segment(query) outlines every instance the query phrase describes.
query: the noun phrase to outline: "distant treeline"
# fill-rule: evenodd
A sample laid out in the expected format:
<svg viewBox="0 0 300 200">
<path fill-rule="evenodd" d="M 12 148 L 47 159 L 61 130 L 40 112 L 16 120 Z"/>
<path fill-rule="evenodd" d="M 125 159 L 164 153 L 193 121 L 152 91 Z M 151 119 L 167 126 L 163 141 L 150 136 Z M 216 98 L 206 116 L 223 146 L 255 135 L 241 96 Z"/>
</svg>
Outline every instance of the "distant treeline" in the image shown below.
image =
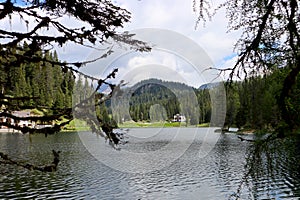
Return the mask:
<svg viewBox="0 0 300 200">
<path fill-rule="evenodd" d="M 210 121 L 211 109 L 211 105 L 209 93 L 209 90 L 199 90 L 186 85 L 182 83 L 164 81 L 156 79 L 148 79 L 150 80 L 145 80 L 138 83 L 132 87 L 124 89 L 123 94 L 127 95 L 118 98 L 117 101 L 111 103 L 110 101 L 106 104 L 108 108 L 108 112 L 113 114 L 114 120 L 115 120 L 119 123 L 130 120 L 139 121 L 146 121 L 150 122 L 157 121 L 171 121 L 176 114 L 184 115 L 188 123 L 195 125 L 199 123 L 205 123 Z M 115 112 L 111 113 L 113 108 Z"/>
<path fill-rule="evenodd" d="M 186 116 L 188 124 L 209 123 L 211 119 L 212 105 L 210 95 L 210 91 L 217 87 L 217 84 L 202 86 L 198 89 L 190 87 L 181 83 L 169 82 L 153 79 L 149 79 L 141 82 L 124 92 L 131 95 L 128 99 L 129 102 L 124 101 L 123 103 L 129 103 L 129 112 L 121 108 L 128 108 L 122 104 L 112 106 L 117 112 L 114 113 L 114 119 L 119 123 L 132 119 L 135 121 L 172 120 L 175 114 L 181 114 Z M 225 83 L 226 95 L 226 111 L 225 126 L 232 127 L 262 129 L 274 129 L 281 123 L 280 110 L 278 107 L 278 100 L 283 81 L 288 69 L 282 68 L 261 76 L 255 74 L 242 81 L 236 81 L 229 83 Z M 294 88 L 290 98 L 288 100 L 290 111 L 295 114 L 292 117 L 295 122 L 300 122 L 300 81 L 299 78 Z M 194 93 L 196 97 L 196 104 L 193 98 L 195 97 L 190 93 Z M 106 105 L 110 108 L 110 103 Z"/>
</svg>

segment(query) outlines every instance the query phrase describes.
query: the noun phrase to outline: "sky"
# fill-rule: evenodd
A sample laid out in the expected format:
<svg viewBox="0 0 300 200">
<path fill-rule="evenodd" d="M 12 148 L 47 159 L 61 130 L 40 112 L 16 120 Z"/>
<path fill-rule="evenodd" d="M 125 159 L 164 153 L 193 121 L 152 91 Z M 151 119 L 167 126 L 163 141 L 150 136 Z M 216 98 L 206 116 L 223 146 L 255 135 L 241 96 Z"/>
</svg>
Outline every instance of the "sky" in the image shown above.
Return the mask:
<svg viewBox="0 0 300 200">
<path fill-rule="evenodd" d="M 192 0 L 147 0 L 135 1 L 117 0 L 118 4 L 127 9 L 132 13 L 132 18 L 131 23 L 128 23 L 124 28 L 129 30 L 143 28 L 160 28 L 172 30 L 182 34 L 190 38 L 199 44 L 208 54 L 214 62 L 218 65 L 224 64 L 226 60 L 233 52 L 233 46 L 239 35 L 236 33 L 227 33 L 227 21 L 224 10 L 220 10 L 216 16 L 212 20 L 207 22 L 204 27 L 201 22 L 196 30 L 195 27 L 196 21 L 198 14 L 193 12 L 193 4 Z M 212 0 L 213 6 L 218 7 L 218 1 Z"/>
<path fill-rule="evenodd" d="M 160 34 L 154 34 L 151 36 L 138 35 L 137 33 L 138 38 L 142 38 L 148 42 L 154 42 L 158 49 L 153 49 L 152 53 L 143 55 L 139 54 L 129 53 L 129 51 L 123 51 L 118 53 L 119 56 L 113 56 L 107 61 L 102 61 L 91 66 L 86 72 L 90 71 L 93 74 L 97 74 L 100 65 L 107 70 L 100 70 L 102 74 L 108 74 L 110 68 L 119 67 L 120 73 L 119 79 L 125 80 L 133 84 L 139 80 L 150 78 L 159 78 L 171 81 L 180 81 L 192 86 L 197 87 L 208 82 L 215 81 L 220 81 L 220 79 L 226 79 L 226 75 L 215 79 L 210 77 L 219 74 L 215 71 L 210 71 L 210 76 L 206 79 L 208 72 L 204 70 L 209 67 L 226 68 L 233 66 L 236 60 L 236 54 L 234 51 L 234 45 L 239 37 L 239 32 L 227 32 L 228 21 L 225 16 L 225 11 L 221 10 L 213 17 L 212 21 L 207 21 L 205 24 L 201 23 L 195 28 L 196 22 L 198 15 L 193 10 L 193 0 L 130 0 L 114 0 L 115 3 L 131 12 L 132 17 L 130 23 L 127 23 L 122 30 L 127 31 L 133 31 L 138 30 L 146 34 L 148 30 L 160 30 L 170 35 L 159 41 Z M 202 50 L 195 51 L 188 45 L 182 44 L 188 40 L 197 45 Z M 190 66 L 188 64 L 190 61 L 190 54 L 197 54 L 199 61 L 192 62 Z M 210 59 L 211 63 L 199 65 L 202 61 L 203 54 Z M 172 40 L 172 38 L 182 36 L 183 40 Z M 123 54 L 130 54 L 131 58 L 126 60 Z M 219 6 L 218 1 L 212 1 L 214 7 Z M 190 51 L 189 55 L 182 55 L 182 51 Z M 162 41 L 175 44 L 171 47 Z M 87 58 L 92 58 L 95 52 L 92 52 Z M 120 62 L 119 57 L 123 57 L 123 62 Z M 125 77 L 124 72 L 127 72 Z M 132 76 L 129 75 L 132 71 Z"/>
<path fill-rule="evenodd" d="M 145 40 L 150 43 L 155 47 L 151 53 L 140 54 L 127 50 L 115 50 L 115 55 L 82 68 L 82 72 L 98 77 L 105 77 L 112 68 L 119 68 L 120 72 L 117 81 L 124 80 L 133 84 L 143 79 L 152 78 L 159 78 L 171 81 L 180 81 L 198 88 L 202 84 L 212 81 L 217 72 L 213 71 L 207 72 L 206 69 L 210 67 L 227 68 L 233 65 L 236 59 L 236 55 L 233 50 L 235 43 L 239 37 L 239 32 L 227 32 L 227 21 L 224 10 L 220 10 L 212 19 L 212 21 L 207 21 L 205 25 L 201 22 L 195 30 L 196 21 L 198 16 L 193 10 L 193 0 L 113 0 L 113 2 L 131 12 L 131 21 L 118 31 L 131 31 L 137 33 L 137 37 Z M 89 49 L 68 44 L 62 48 L 57 48 L 59 58 L 63 60 L 74 61 L 88 60 L 98 56 L 104 53 L 93 49 Z M 17 19 L 13 19 L 13 28 L 10 24 L 6 24 L 7 28 L 16 29 L 24 25 Z M 74 26 L 74 20 L 66 16 L 62 21 L 67 25 Z M 214 1 L 210 1 L 215 8 L 220 0 Z M 208 74 L 213 75 L 207 78 Z"/>
</svg>

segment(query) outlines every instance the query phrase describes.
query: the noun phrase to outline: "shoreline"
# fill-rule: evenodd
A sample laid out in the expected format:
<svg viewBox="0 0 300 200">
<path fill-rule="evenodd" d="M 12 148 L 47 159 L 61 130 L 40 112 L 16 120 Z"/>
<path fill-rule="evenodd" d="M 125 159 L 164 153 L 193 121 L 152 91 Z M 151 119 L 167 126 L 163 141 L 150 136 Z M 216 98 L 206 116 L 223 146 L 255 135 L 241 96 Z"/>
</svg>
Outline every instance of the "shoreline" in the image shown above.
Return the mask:
<svg viewBox="0 0 300 200">
<path fill-rule="evenodd" d="M 161 124 L 155 124 L 148 123 L 150 124 L 147 124 L 131 126 L 128 124 L 124 126 L 120 125 L 119 126 L 117 129 L 121 129 L 140 128 L 208 128 L 211 126 L 201 126 L 200 124 L 198 125 L 193 125 L 185 126 L 187 125 L 175 126 L 164 126 Z M 243 129 L 236 131 L 230 131 L 227 129 L 223 129 L 219 128 L 221 129 L 216 129 L 215 132 L 227 133 L 231 133 L 241 135 L 250 135 L 255 133 L 257 131 L 254 129 L 247 129 L 243 130 Z M 78 129 L 77 129 L 73 127 L 72 129 L 63 129 L 59 132 L 79 132 L 92 131 L 88 128 L 90 127 L 78 127 Z M 23 133 L 19 130 L 16 130 L 12 128 L 0 128 L 0 133 Z"/>
<path fill-rule="evenodd" d="M 10 128 L 0 128 L 0 133 L 21 133 L 21 131 Z"/>
</svg>

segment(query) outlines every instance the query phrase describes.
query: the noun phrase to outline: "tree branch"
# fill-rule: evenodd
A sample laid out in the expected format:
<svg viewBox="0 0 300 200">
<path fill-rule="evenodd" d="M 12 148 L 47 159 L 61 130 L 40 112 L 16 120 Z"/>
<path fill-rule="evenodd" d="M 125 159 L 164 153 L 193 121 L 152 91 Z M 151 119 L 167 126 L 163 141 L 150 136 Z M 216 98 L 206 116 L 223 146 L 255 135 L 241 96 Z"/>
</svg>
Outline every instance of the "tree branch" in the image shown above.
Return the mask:
<svg viewBox="0 0 300 200">
<path fill-rule="evenodd" d="M 2 159 L 1 161 L 0 159 L 0 164 L 7 164 L 19 166 L 29 170 L 35 170 L 43 172 L 53 172 L 57 170 L 57 167 L 60 161 L 59 158 L 60 151 L 58 151 L 52 150 L 52 151 L 54 158 L 52 163 L 48 165 L 42 166 L 38 166 L 28 163 L 25 164 L 25 163 L 18 161 L 12 159 L 8 157 L 9 156 L 5 154 L 1 152 L 0 151 L 0 156 Z"/>
</svg>

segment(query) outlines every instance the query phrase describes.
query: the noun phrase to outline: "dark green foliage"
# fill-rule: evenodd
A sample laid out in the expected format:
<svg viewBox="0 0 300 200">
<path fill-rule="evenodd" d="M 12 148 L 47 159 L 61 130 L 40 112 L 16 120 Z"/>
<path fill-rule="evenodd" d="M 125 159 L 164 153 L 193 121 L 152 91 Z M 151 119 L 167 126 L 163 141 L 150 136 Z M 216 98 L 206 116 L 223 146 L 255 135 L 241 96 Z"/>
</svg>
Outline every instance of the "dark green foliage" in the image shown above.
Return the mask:
<svg viewBox="0 0 300 200">
<path fill-rule="evenodd" d="M 284 120 L 282 118 L 281 110 L 278 105 L 278 102 L 280 98 L 280 94 L 285 76 L 289 73 L 287 68 L 282 68 L 275 70 L 271 73 L 262 77 L 261 76 L 251 77 L 241 82 L 236 82 L 228 86 L 227 99 L 227 103 L 231 105 L 227 109 L 226 126 L 232 126 L 251 128 L 265 130 L 274 130 L 281 126 Z M 300 119 L 298 114 L 300 110 L 300 103 L 299 99 L 300 91 L 300 81 L 298 77 L 296 84 L 290 92 L 290 97 L 286 99 L 286 108 L 290 114 L 290 118 L 294 125 L 295 129 L 300 126 Z M 233 100 L 233 96 L 238 97 Z"/>
<path fill-rule="evenodd" d="M 2 91 L 1 92 L 2 95 L 9 95 L 17 98 L 20 97 L 29 97 L 32 99 L 24 100 L 13 100 L 16 102 L 6 109 L 16 110 L 28 108 L 33 108 L 44 107 L 56 109 L 67 108 L 71 108 L 73 89 L 75 79 L 72 72 L 70 71 L 63 72 L 61 67 L 57 65 L 51 65 L 48 63 L 38 62 L 40 63 L 25 63 L 20 66 L 13 67 L 9 67 L 7 71 L 1 69 L 0 72 L 2 76 L 1 83 L 0 83 Z M 47 58 L 47 60 L 58 61 L 55 51 L 53 54 L 48 52 L 47 54 L 39 56 Z M 28 47 L 27 46 L 26 42 L 23 47 L 24 48 Z"/>
<path fill-rule="evenodd" d="M 132 95 L 129 102 L 130 106 L 130 110 L 131 116 L 134 121 L 141 121 L 145 120 L 149 121 L 150 119 L 150 115 L 149 115 L 151 107 L 157 104 L 160 105 L 165 108 L 167 116 L 168 120 L 169 119 L 173 118 L 173 115 L 178 113 L 180 112 L 178 99 L 175 95 L 170 89 L 163 85 L 158 83 L 151 83 L 145 84 L 141 83 L 142 85 L 143 86 L 137 88 Z"/>
<path fill-rule="evenodd" d="M 195 93 L 196 91 L 199 106 L 199 110 L 200 114 L 199 123 L 208 123 L 210 122 L 211 114 L 211 101 L 209 91 L 209 89 L 201 89 L 201 87 L 200 86 L 199 90 L 195 90 Z"/>
<path fill-rule="evenodd" d="M 128 116 L 128 111 L 121 108 L 126 108 L 126 106 L 122 105 L 122 101 L 114 102 L 119 105 L 113 105 L 115 111 L 114 116 L 118 123 L 132 119 L 135 121 L 146 121 L 150 122 L 159 121 L 172 121 L 175 114 L 180 114 L 185 116 L 189 124 L 194 125 L 201 123 L 210 122 L 211 106 L 209 93 L 209 89 L 199 90 L 178 82 L 170 82 L 154 79 L 148 79 L 150 80 L 145 80 L 138 83 L 132 87 L 124 89 L 123 93 L 130 94 L 129 100 L 129 111 L 130 116 Z M 110 109 L 111 103 L 109 100 L 106 106 Z"/>
</svg>

